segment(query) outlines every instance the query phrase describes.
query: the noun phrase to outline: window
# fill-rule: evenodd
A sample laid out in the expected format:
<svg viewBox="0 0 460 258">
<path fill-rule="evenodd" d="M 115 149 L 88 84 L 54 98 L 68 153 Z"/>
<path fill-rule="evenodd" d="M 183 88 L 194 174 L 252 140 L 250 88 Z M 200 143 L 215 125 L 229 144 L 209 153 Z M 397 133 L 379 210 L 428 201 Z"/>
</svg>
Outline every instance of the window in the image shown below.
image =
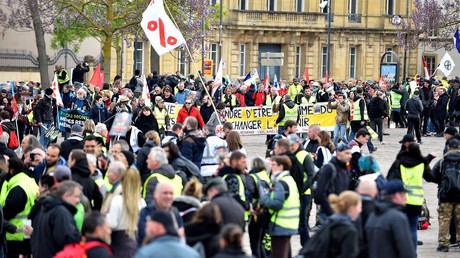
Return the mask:
<svg viewBox="0 0 460 258">
<path fill-rule="evenodd" d="M 267 0 L 267 10 L 270 11 L 276 11 L 276 0 Z"/>
<path fill-rule="evenodd" d="M 321 60 L 321 77 L 324 78 L 326 77 L 327 65 L 327 55 L 328 57 L 327 47 L 322 47 Z"/>
<path fill-rule="evenodd" d="M 389 63 L 393 62 L 393 54 L 387 54 L 385 58 L 386 58 L 386 62 Z M 392 51 L 394 50 L 390 47 L 388 47 L 387 49 L 386 47 L 386 52 Z"/>
<path fill-rule="evenodd" d="M 304 0 L 296 0 L 295 3 L 295 9 L 296 7 L 295 11 L 298 12 L 304 12 Z"/>
<path fill-rule="evenodd" d="M 427 65 L 428 70 L 431 76 L 433 74 L 437 66 L 436 63 L 436 58 L 433 56 L 425 56 L 425 58 Z"/>
<path fill-rule="evenodd" d="M 358 14 L 358 0 L 349 0 L 349 14 Z"/>
<path fill-rule="evenodd" d="M 351 47 L 350 50 L 350 55 L 349 53 L 350 58 L 349 63 L 349 78 L 356 78 L 356 74 L 357 58 L 357 48 L 355 47 Z"/>
<path fill-rule="evenodd" d="M 248 0 L 239 0 L 239 9 L 242 10 L 247 10 L 248 8 Z"/>
<path fill-rule="evenodd" d="M 301 48 L 300 46 L 296 46 L 295 64 L 295 76 L 296 78 L 300 78 L 301 74 Z"/>
<path fill-rule="evenodd" d="M 209 49 L 209 59 L 211 59 L 213 60 L 212 71 L 213 76 L 217 71 L 216 65 L 217 67 L 219 61 L 217 60 L 218 56 L 218 44 L 216 43 L 211 43 Z"/>
<path fill-rule="evenodd" d="M 246 70 L 245 66 L 246 56 L 246 48 L 245 44 L 240 44 L 240 76 L 245 76 Z"/>
<path fill-rule="evenodd" d="M 328 6 L 327 4 L 324 8 L 321 8 L 320 6 L 320 12 L 324 13 L 328 13 Z M 320 4 L 326 0 L 319 0 L 319 2 Z M 329 5 L 329 2 L 330 0 L 328 2 Z"/>
<path fill-rule="evenodd" d="M 135 70 L 140 70 L 142 74 L 143 68 L 143 56 L 144 58 L 143 51 L 144 43 L 142 42 L 134 42 L 134 64 Z"/>
<path fill-rule="evenodd" d="M 395 15 L 395 0 L 386 0 L 386 14 L 389 15 Z"/>
<path fill-rule="evenodd" d="M 188 74 L 187 69 L 187 57 L 185 49 L 179 48 L 178 53 L 178 69 L 182 75 L 186 75 Z"/>
<path fill-rule="evenodd" d="M 216 5 L 216 4 L 220 3 L 220 0 L 209 0 L 209 5 Z"/>
</svg>

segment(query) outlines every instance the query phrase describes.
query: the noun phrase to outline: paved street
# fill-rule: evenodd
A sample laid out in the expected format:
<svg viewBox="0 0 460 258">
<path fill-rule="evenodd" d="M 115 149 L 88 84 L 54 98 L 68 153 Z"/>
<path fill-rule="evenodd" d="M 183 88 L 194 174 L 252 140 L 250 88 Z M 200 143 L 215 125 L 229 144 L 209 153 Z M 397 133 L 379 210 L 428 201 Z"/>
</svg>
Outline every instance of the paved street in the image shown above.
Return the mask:
<svg viewBox="0 0 460 258">
<path fill-rule="evenodd" d="M 447 257 L 460 257 L 460 253 L 459 248 L 451 249 L 449 253 L 442 253 L 436 252 L 438 228 L 437 215 L 437 185 L 430 183 L 424 183 L 425 195 L 431 214 L 431 226 L 426 230 L 419 230 L 419 239 L 425 243 L 421 246 L 418 246 L 418 258 Z M 373 144 L 379 148 L 374 154 L 377 159 L 384 174 L 386 174 L 400 148 L 399 140 L 401 140 L 407 129 L 389 129 L 387 132 L 391 134 L 384 137 L 385 146 L 378 143 Z M 265 153 L 265 134 L 258 136 L 247 136 L 243 137 L 243 143 L 249 155 L 248 166 L 250 162 L 255 156 L 264 157 Z M 442 151 L 444 144 L 444 139 L 436 137 L 425 137 L 422 139 L 423 143 L 421 146 L 422 152 L 425 155 L 431 152 L 437 153 L 438 157 L 442 155 Z M 299 236 L 295 236 L 291 241 L 293 248 L 293 254 L 297 254 L 298 250 L 300 249 Z M 244 243 L 247 243 L 245 247 L 246 251 L 250 254 L 250 249 L 248 245 L 249 241 L 247 238 Z M 432 161 L 431 165 L 433 167 L 438 158 Z M 311 226 L 315 221 L 310 221 Z M 368 154 L 367 148 L 364 153 Z"/>
</svg>

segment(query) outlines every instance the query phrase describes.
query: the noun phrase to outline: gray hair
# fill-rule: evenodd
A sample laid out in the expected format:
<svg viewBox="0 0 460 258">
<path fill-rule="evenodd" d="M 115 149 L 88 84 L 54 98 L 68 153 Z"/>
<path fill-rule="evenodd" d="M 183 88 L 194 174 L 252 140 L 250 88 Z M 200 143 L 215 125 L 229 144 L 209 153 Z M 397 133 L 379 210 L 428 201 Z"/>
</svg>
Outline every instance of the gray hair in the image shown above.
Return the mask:
<svg viewBox="0 0 460 258">
<path fill-rule="evenodd" d="M 116 140 L 118 141 L 114 141 L 112 146 L 116 144 L 119 144 L 120 145 L 122 150 L 127 151 L 129 151 L 130 147 L 128 143 L 126 141 L 122 140 Z"/>
<path fill-rule="evenodd" d="M 66 194 L 71 194 L 74 192 L 75 188 L 82 190 L 82 186 L 78 183 L 74 181 L 69 180 L 65 180 L 65 181 L 59 183 L 59 185 L 55 192 L 55 193 L 58 197 L 62 197 Z"/>
<path fill-rule="evenodd" d="M 95 127 L 95 132 L 100 134 L 103 132 L 101 131 L 107 130 L 107 126 L 103 123 L 98 123 Z"/>
<path fill-rule="evenodd" d="M 28 145 L 34 147 L 32 148 L 36 148 L 40 146 L 39 140 L 35 135 L 29 134 L 31 135 L 27 135 L 28 139 L 27 145 L 28 143 Z"/>
<path fill-rule="evenodd" d="M 108 171 L 110 171 L 119 175 L 120 175 L 121 178 L 127 170 L 125 164 L 120 161 L 113 161 L 115 162 L 111 162 L 109 166 Z"/>
<path fill-rule="evenodd" d="M 168 160 L 167 155 L 163 148 L 159 147 L 153 147 L 150 152 L 150 156 L 151 155 L 153 160 L 159 162 L 160 166 L 163 165 L 168 164 Z"/>
</svg>

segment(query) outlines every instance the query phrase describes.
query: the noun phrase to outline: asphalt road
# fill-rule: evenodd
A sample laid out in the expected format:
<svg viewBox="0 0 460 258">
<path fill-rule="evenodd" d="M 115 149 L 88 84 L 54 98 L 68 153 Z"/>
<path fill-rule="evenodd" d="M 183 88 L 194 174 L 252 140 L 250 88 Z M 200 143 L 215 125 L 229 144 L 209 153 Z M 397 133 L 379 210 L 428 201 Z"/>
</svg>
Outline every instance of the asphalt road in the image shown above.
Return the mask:
<svg viewBox="0 0 460 258">
<path fill-rule="evenodd" d="M 438 231 L 437 210 L 437 184 L 424 182 L 425 195 L 431 214 L 431 226 L 426 230 L 418 230 L 418 237 L 424 244 L 418 247 L 418 258 L 449 257 L 460 257 L 460 248 L 451 248 L 449 253 L 440 253 L 436 251 Z M 384 141 L 385 145 L 381 145 L 377 141 L 373 144 L 378 147 L 377 151 L 373 153 L 379 163 L 383 174 L 386 175 L 400 148 L 399 140 L 401 140 L 407 129 L 401 129 L 386 129 L 390 135 L 384 135 Z M 265 157 L 265 135 L 260 135 L 256 136 L 246 136 L 242 137 L 244 146 L 247 151 L 248 157 L 248 166 L 250 166 L 252 159 L 256 157 Z M 430 164 L 432 168 L 436 161 L 442 156 L 442 152 L 444 145 L 444 138 L 432 137 L 423 137 L 421 148 L 423 154 L 425 155 L 434 152 L 439 156 Z M 293 250 L 292 254 L 297 254 L 299 249 L 301 248 L 300 244 L 299 235 L 292 237 L 291 243 Z M 245 240 L 245 251 L 250 254 L 249 239 L 246 233 Z M 314 225 L 314 217 L 313 215 L 309 225 Z M 370 155 L 365 146 L 364 154 Z"/>
</svg>

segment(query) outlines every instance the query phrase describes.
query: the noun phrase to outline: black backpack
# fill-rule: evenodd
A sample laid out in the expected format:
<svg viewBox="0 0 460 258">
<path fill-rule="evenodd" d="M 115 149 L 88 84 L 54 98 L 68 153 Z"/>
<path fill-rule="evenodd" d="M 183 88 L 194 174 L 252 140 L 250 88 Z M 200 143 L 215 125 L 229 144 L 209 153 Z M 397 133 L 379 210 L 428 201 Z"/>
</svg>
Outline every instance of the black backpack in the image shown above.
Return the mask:
<svg viewBox="0 0 460 258">
<path fill-rule="evenodd" d="M 460 161 L 450 159 L 450 157 L 446 156 L 442 162 L 441 166 L 442 172 L 443 170 L 442 176 L 441 187 L 440 185 L 441 190 L 445 195 L 450 196 L 450 195 L 455 196 L 460 194 Z"/>
<path fill-rule="evenodd" d="M 129 82 L 129 86 L 132 91 L 135 91 L 137 84 L 137 79 L 134 75 L 130 80 Z"/>
<path fill-rule="evenodd" d="M 341 221 L 332 221 L 323 227 L 314 235 L 307 242 L 304 246 L 299 252 L 299 257 L 312 258 L 330 258 L 331 251 L 334 247 L 332 244 L 332 237 L 333 229 L 337 226 L 345 223 Z"/>
</svg>

